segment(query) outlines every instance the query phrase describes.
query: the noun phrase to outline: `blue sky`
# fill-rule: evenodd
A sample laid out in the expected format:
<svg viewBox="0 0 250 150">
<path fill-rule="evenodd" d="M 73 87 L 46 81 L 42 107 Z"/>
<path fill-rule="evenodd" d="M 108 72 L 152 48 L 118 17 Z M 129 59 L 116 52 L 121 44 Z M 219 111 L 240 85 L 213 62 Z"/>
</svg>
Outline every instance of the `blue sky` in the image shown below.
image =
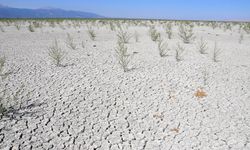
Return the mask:
<svg viewBox="0 0 250 150">
<path fill-rule="evenodd" d="M 250 21 L 250 0 L 0 0 L 0 4 L 7 5 L 12 7 L 25 8 L 40 8 L 49 7 L 60 8 L 70 10 L 77 10 L 96 13 L 108 17 L 112 17 L 141 18 L 148 18 L 171 19 L 176 19 L 199 20 L 245 20 Z"/>
</svg>

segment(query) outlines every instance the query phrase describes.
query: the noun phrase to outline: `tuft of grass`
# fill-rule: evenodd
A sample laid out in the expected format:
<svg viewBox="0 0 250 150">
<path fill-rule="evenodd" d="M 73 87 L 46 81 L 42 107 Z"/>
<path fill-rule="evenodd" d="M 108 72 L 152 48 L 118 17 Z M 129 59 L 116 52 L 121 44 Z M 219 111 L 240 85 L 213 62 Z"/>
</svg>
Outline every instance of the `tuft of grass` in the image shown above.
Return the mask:
<svg viewBox="0 0 250 150">
<path fill-rule="evenodd" d="M 13 93 L 13 92 L 8 90 L 7 85 L 8 84 L 2 85 L 0 86 L 3 86 L 3 90 L 0 91 L 0 119 L 2 119 L 4 115 L 5 116 L 10 118 L 14 118 L 24 112 L 20 112 L 20 111 L 28 107 L 26 106 L 23 107 L 24 102 L 20 100 L 20 98 L 24 91 L 24 86 L 22 83 L 21 87 L 17 88 L 19 89 Z M 12 93 L 12 94 L 10 97 L 9 94 Z M 22 97 L 23 99 L 23 96 Z"/>
<path fill-rule="evenodd" d="M 183 54 L 185 50 L 185 48 L 184 47 L 179 44 L 181 43 L 178 43 L 176 49 L 175 48 L 176 52 L 176 56 L 175 57 L 178 62 L 183 60 Z"/>
<path fill-rule="evenodd" d="M 6 58 L 4 57 L 0 57 L 0 73 L 2 76 L 4 68 L 6 60 Z"/>
<path fill-rule="evenodd" d="M 172 24 L 170 23 L 169 22 L 166 26 L 166 32 L 168 36 L 168 39 L 171 39 L 172 37 Z"/>
<path fill-rule="evenodd" d="M 8 75 L 12 74 L 12 71 L 9 71 L 4 73 L 4 67 L 6 62 L 6 58 L 4 57 L 0 57 L 0 76 L 2 79 L 2 80 L 6 79 Z"/>
<path fill-rule="evenodd" d="M 213 59 L 214 62 L 219 62 L 220 61 L 219 58 L 221 53 L 221 49 L 218 48 L 217 43 L 216 41 L 214 45 Z"/>
<path fill-rule="evenodd" d="M 128 67 L 132 59 L 133 55 L 129 55 L 127 49 L 128 49 L 125 45 L 124 43 L 118 41 L 118 45 L 115 49 L 116 53 L 116 56 L 118 60 L 119 65 L 121 66 L 124 72 L 128 72 L 129 70 L 129 68 Z"/>
<path fill-rule="evenodd" d="M 95 41 L 96 37 L 96 34 L 94 30 L 90 27 L 88 27 L 88 32 L 89 36 L 92 41 Z"/>
<path fill-rule="evenodd" d="M 48 54 L 51 59 L 55 64 L 58 68 L 59 67 L 63 65 L 61 64 L 66 55 L 64 51 L 62 51 L 62 50 L 58 45 L 58 43 L 56 39 L 55 40 L 53 44 L 53 45 L 48 48 Z"/>
<path fill-rule="evenodd" d="M 154 42 L 160 39 L 160 33 L 158 33 L 156 29 L 154 27 L 150 27 L 149 34 L 150 32 L 150 36 L 152 40 L 153 42 L 154 40 Z"/>
<path fill-rule="evenodd" d="M 75 50 L 77 49 L 77 47 L 72 36 L 68 33 L 67 34 L 66 43 L 67 47 L 72 49 Z"/>
<path fill-rule="evenodd" d="M 243 25 L 243 30 L 248 34 L 250 34 L 250 23 L 247 23 Z"/>
<path fill-rule="evenodd" d="M 121 30 L 117 33 L 118 40 L 119 44 L 120 42 L 125 43 L 129 43 L 129 41 L 131 37 L 131 36 L 128 32 Z"/>
<path fill-rule="evenodd" d="M 162 39 L 161 39 L 158 41 L 158 45 L 159 55 L 162 57 L 168 56 L 168 52 L 169 50 L 168 49 L 168 45 L 165 41 L 164 43 Z"/>
<path fill-rule="evenodd" d="M 28 30 L 31 32 L 35 32 L 33 25 L 30 24 L 28 27 Z"/>
<path fill-rule="evenodd" d="M 207 43 L 203 40 L 202 36 L 200 40 L 197 44 L 197 47 L 201 55 L 202 54 L 207 54 L 207 48 L 208 50 Z"/>
<path fill-rule="evenodd" d="M 18 31 L 19 30 L 21 29 L 21 23 L 19 21 L 15 21 L 14 24 L 14 25 Z"/>
<path fill-rule="evenodd" d="M 190 25 L 185 25 L 181 24 L 179 27 L 179 35 L 181 39 L 182 39 L 184 43 L 188 44 L 189 43 L 193 40 L 195 39 L 195 37 L 193 31 L 193 27 Z"/>
<path fill-rule="evenodd" d="M 1 32 L 5 32 L 4 28 L 3 28 L 1 24 L 0 27 Z"/>
<path fill-rule="evenodd" d="M 4 57 L 0 57 L 0 76 L 2 77 L 2 81 L 0 82 L 0 87 L 1 87 L 0 90 L 0 119 L 4 116 L 8 109 L 7 108 L 4 104 L 5 94 L 6 96 L 7 87 L 6 89 L 7 84 L 2 84 L 1 83 L 3 83 L 3 82 L 10 73 L 3 73 L 5 64 L 6 62 L 6 58 Z"/>
<path fill-rule="evenodd" d="M 116 29 L 113 23 L 111 22 L 110 21 L 109 26 L 111 31 L 115 31 Z"/>
</svg>

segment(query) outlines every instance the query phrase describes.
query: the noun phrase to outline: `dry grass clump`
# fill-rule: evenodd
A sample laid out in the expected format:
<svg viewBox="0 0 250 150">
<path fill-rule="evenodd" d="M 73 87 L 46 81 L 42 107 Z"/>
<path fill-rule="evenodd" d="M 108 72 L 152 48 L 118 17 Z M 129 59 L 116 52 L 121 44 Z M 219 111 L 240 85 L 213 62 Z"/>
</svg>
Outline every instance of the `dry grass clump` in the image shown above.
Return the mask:
<svg viewBox="0 0 250 150">
<path fill-rule="evenodd" d="M 67 47 L 72 49 L 75 50 L 77 49 L 77 47 L 72 36 L 68 33 L 67 34 L 66 43 Z"/>
<path fill-rule="evenodd" d="M 30 24 L 28 27 L 28 30 L 31 32 L 35 32 L 33 25 Z"/>
<path fill-rule="evenodd" d="M 193 31 L 193 27 L 190 25 L 185 25 L 181 24 L 179 27 L 179 35 L 181 39 L 182 39 L 184 43 L 188 44 L 189 43 L 193 40 L 195 39 L 195 37 Z"/>
<path fill-rule="evenodd" d="M 221 53 L 221 49 L 218 48 L 217 43 L 218 42 L 215 42 L 213 56 L 213 61 L 215 62 L 219 62 L 220 61 L 219 58 Z"/>
<path fill-rule="evenodd" d="M 1 119 L 5 116 L 13 119 L 14 118 L 24 112 L 20 112 L 19 110 L 23 110 L 23 109 L 27 108 L 27 106 L 23 106 L 24 102 L 20 99 L 22 94 L 23 94 L 24 90 L 24 86 L 22 83 L 22 85 L 17 91 L 13 92 L 8 90 L 7 86 L 7 82 L 6 84 L 3 85 L 2 83 L 0 86 L 1 86 L 0 95 L 0 119 Z M 23 96 L 22 97 L 23 99 Z"/>
<path fill-rule="evenodd" d="M 168 50 L 168 45 L 165 41 L 164 43 L 162 39 L 161 38 L 158 42 L 158 45 L 159 55 L 162 57 L 168 56 L 169 48 Z"/>
<path fill-rule="evenodd" d="M 171 131 L 177 133 L 179 133 L 180 129 L 178 128 L 174 128 L 169 131 Z"/>
<path fill-rule="evenodd" d="M 88 33 L 91 40 L 94 41 L 96 38 L 96 34 L 94 30 L 92 28 L 88 26 Z"/>
<path fill-rule="evenodd" d="M 0 92 L 1 92 L 0 101 L 0 118 L 2 118 L 2 116 L 7 110 L 4 106 L 3 102 L 5 95 L 6 91 L 5 87 L 3 91 L 2 89 Z M 5 57 L 1 57 L 0 60 L 0 73 L 1 77 L 3 75 L 4 65 L 5 67 L 6 58 Z"/>
<path fill-rule="evenodd" d="M 195 94 L 195 97 L 199 98 L 203 98 L 207 96 L 206 92 L 204 91 L 202 90 L 204 89 L 199 89 L 195 92 L 194 96 Z"/>
<path fill-rule="evenodd" d="M 53 44 L 53 45 L 48 48 L 48 54 L 51 59 L 55 64 L 58 68 L 59 67 L 63 65 L 61 64 L 63 60 L 65 57 L 66 53 L 63 51 L 62 50 L 58 45 L 58 43 L 56 39 Z"/>
<path fill-rule="evenodd" d="M 184 47 L 179 44 L 181 43 L 178 43 L 176 49 L 175 48 L 176 52 L 176 56 L 175 57 L 178 62 L 183 60 L 183 54 L 185 50 L 185 48 Z"/>
<path fill-rule="evenodd" d="M 4 67 L 6 62 L 6 58 L 4 57 L 0 57 L 0 76 L 3 81 L 7 76 L 11 74 L 13 72 L 5 72 L 4 74 Z"/>
<path fill-rule="evenodd" d="M 169 22 L 166 26 L 166 32 L 168 36 L 168 39 L 171 39 L 172 37 L 172 24 L 170 23 Z"/>
<path fill-rule="evenodd" d="M 124 72 L 128 72 L 129 70 L 129 68 L 128 67 L 132 59 L 133 55 L 128 54 L 127 48 L 124 43 L 118 41 L 118 45 L 115 49 L 116 53 L 116 56 L 118 60 L 119 64 L 122 68 Z"/>
<path fill-rule="evenodd" d="M 248 34 L 250 34 L 250 23 L 245 23 L 243 26 L 243 30 Z"/>
<path fill-rule="evenodd" d="M 119 43 L 120 42 L 125 43 L 129 43 L 129 41 L 131 37 L 131 36 L 128 32 L 124 31 L 121 29 L 122 30 L 118 31 L 117 35 Z"/>
<path fill-rule="evenodd" d="M 2 25 L 0 25 L 0 28 L 1 32 L 5 32 L 5 31 Z"/>
<path fill-rule="evenodd" d="M 8 84 L 5 79 L 7 79 L 5 78 L 13 72 L 11 72 L 3 73 L 5 64 L 6 62 L 6 58 L 4 57 L 0 57 L 0 75 L 2 78 L 0 79 L 2 79 L 0 83 L 0 119 L 4 116 L 9 112 L 10 112 L 15 109 L 18 103 L 18 96 L 19 96 L 22 89 L 19 89 L 15 94 L 10 96 L 6 94 L 9 92 L 7 86 Z M 21 107 L 21 102 L 20 105 Z M 20 107 L 19 108 L 20 110 Z"/>
<path fill-rule="evenodd" d="M 111 31 L 115 31 L 116 29 L 115 25 L 111 22 L 110 21 L 109 26 Z"/>
<path fill-rule="evenodd" d="M 6 58 L 4 57 L 0 57 L 0 73 L 2 76 L 4 68 L 6 60 Z"/>
<path fill-rule="evenodd" d="M 198 43 L 197 42 L 197 47 L 200 53 L 203 54 L 207 54 L 207 48 L 208 50 L 207 44 L 203 39 L 202 37 Z"/>
<path fill-rule="evenodd" d="M 19 30 L 21 29 L 21 22 L 17 21 L 14 22 L 14 25 L 18 31 Z"/>
<path fill-rule="evenodd" d="M 153 40 L 151 41 L 155 41 L 154 42 L 160 39 L 160 33 L 158 33 L 156 29 L 154 27 L 150 27 L 149 31 L 151 39 Z"/>
</svg>

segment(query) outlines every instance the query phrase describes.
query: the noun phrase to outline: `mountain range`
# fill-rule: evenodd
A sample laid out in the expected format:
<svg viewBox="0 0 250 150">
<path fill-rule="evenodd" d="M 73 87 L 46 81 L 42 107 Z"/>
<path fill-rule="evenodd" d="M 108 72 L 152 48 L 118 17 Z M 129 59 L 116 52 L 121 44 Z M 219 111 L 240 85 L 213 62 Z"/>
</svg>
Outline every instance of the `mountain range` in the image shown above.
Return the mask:
<svg viewBox="0 0 250 150">
<path fill-rule="evenodd" d="M 66 10 L 54 8 L 44 8 L 36 9 L 18 8 L 14 8 L 2 5 L 0 5 L 0 18 L 105 18 L 105 17 L 94 13 L 78 11 Z"/>
</svg>

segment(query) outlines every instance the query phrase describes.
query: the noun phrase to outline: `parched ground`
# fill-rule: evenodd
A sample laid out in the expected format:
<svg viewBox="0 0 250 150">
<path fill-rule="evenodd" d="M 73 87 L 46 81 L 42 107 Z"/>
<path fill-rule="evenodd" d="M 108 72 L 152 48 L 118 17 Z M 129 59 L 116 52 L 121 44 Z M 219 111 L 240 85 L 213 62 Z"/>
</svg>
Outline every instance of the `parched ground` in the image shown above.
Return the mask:
<svg viewBox="0 0 250 150">
<path fill-rule="evenodd" d="M 219 150 L 250 150 L 250 35 L 244 34 L 244 38 L 241 44 L 238 42 L 240 34 L 236 25 L 231 31 L 217 28 L 213 30 L 211 27 L 194 27 L 196 38 L 191 44 L 182 44 L 185 48 L 184 60 L 180 62 L 175 61 L 175 48 L 178 42 L 182 43 L 178 36 L 177 25 L 174 29 L 173 39 L 168 40 L 163 28 L 157 28 L 168 43 L 170 55 L 161 59 L 158 53 L 157 44 L 150 39 L 147 27 L 129 27 L 127 31 L 131 33 L 139 32 L 139 42 L 135 42 L 133 37 L 127 45 L 130 54 L 136 52 L 130 67 L 135 68 L 125 74 L 118 64 L 114 49 L 117 44 L 116 32 L 106 27 L 94 28 L 97 35 L 96 42 L 89 39 L 86 26 L 75 29 L 71 27 L 66 29 L 45 27 L 37 29 L 33 33 L 22 27 L 19 32 L 15 27 L 5 27 L 5 32 L 0 32 L 0 52 L 7 57 L 6 71 L 14 71 L 2 83 L 7 83 L 8 94 L 13 96 L 21 87 L 17 102 L 23 102 L 22 109 L 12 118 L 7 116 L 0 119 L 0 149 L 25 149 L 72 149 L 91 150 L 98 149 L 105 150 L 112 149 L 137 150 L 141 149 L 154 150 L 176 150 L 185 149 L 208 150 L 212 149 Z M 55 67 L 48 56 L 48 48 L 55 38 L 58 39 L 59 45 L 63 50 L 67 52 L 67 56 L 63 63 L 66 67 Z M 197 51 L 196 43 L 201 36 L 208 44 L 208 54 L 202 55 Z M 215 40 L 222 51 L 219 63 L 213 62 L 212 57 Z M 65 43 L 67 32 L 73 37 L 78 47 L 77 51 L 67 47 Z M 201 89 L 206 96 L 199 98 L 194 95 Z M 85 47 L 80 46 L 83 40 Z"/>
</svg>

